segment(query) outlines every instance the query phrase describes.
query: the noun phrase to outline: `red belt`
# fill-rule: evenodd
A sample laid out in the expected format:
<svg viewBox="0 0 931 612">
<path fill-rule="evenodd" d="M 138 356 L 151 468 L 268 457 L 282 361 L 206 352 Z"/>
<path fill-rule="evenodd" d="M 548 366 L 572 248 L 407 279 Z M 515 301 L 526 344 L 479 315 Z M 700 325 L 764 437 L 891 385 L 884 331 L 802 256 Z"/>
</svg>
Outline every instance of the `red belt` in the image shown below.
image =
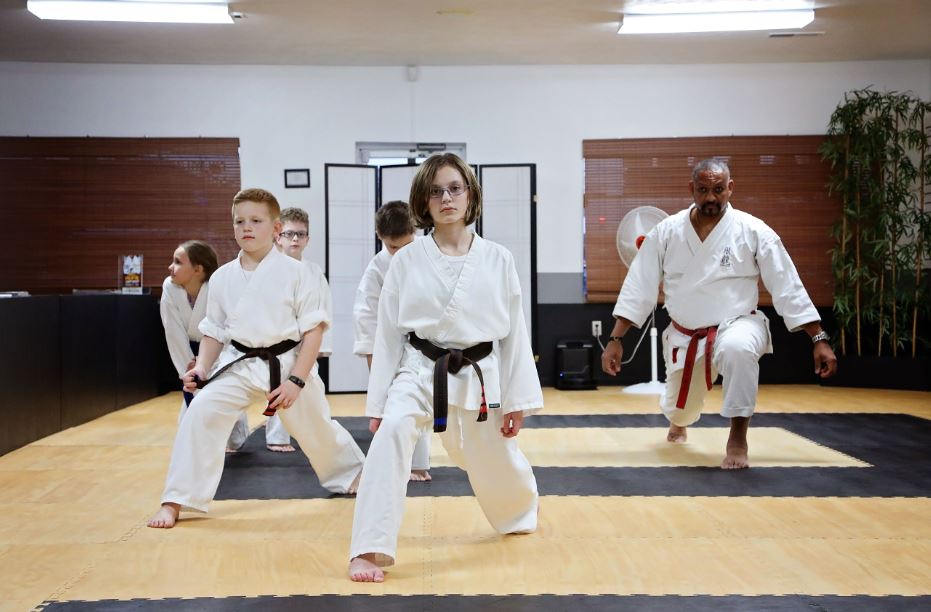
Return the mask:
<svg viewBox="0 0 931 612">
<path fill-rule="evenodd" d="M 699 339 L 706 338 L 705 353 L 705 374 L 707 389 L 711 389 L 713 384 L 711 373 L 714 340 L 717 332 L 717 326 L 706 327 L 693 330 L 685 328 L 672 320 L 673 328 L 684 334 L 691 337 L 687 350 L 679 393 L 676 405 L 678 409 L 684 409 L 688 395 L 693 370 L 697 352 Z"/>
</svg>

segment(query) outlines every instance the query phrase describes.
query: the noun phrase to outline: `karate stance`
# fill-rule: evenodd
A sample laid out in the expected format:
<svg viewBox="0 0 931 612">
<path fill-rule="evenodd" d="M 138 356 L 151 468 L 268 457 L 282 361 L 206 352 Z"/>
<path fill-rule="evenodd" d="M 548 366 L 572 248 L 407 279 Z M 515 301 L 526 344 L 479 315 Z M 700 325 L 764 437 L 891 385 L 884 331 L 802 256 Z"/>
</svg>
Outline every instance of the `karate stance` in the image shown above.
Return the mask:
<svg viewBox="0 0 931 612">
<path fill-rule="evenodd" d="M 660 281 L 672 322 L 662 335 L 667 378 L 665 395 L 661 398 L 661 409 L 670 422 L 667 441 L 680 444 L 687 440 L 687 427 L 699 419 L 706 393 L 720 372 L 723 376 L 723 416 L 730 418 L 730 430 L 722 469 L 749 468 L 747 433 L 758 395 L 759 357 L 772 351 L 768 320 L 758 309 L 758 281 L 760 277 L 772 297 L 774 306 L 791 332 L 803 329 L 812 338 L 815 373 L 826 379 L 836 373 L 837 363 L 817 313 L 779 236 L 761 220 L 735 209 L 728 201 L 735 185 L 725 162 L 710 158 L 695 165 L 689 187 L 695 202 L 688 208 L 663 220 L 647 235 L 625 278 L 613 314 L 617 320 L 602 358 L 602 369 L 611 376 L 620 372 L 623 350 L 621 339 L 631 326 L 641 327 L 656 304 Z"/>
<path fill-rule="evenodd" d="M 198 327 L 205 316 L 209 289 L 209 279 L 218 266 L 217 255 L 210 245 L 201 241 L 191 240 L 182 244 L 174 251 L 168 277 L 163 281 L 160 312 L 169 353 L 180 379 L 194 364 L 194 358 L 199 349 L 199 343 L 203 336 Z M 240 449 L 250 434 L 247 413 L 242 413 L 236 423 L 227 442 L 227 450 L 233 452 Z M 194 395 L 183 390 L 183 398 L 178 417 L 179 425 Z"/>
<path fill-rule="evenodd" d="M 354 327 L 354 353 L 365 357 L 370 370 L 377 323 L 378 305 L 385 277 L 393 256 L 398 250 L 414 241 L 415 233 L 409 205 L 401 201 L 391 201 L 379 208 L 375 217 L 376 233 L 383 244 L 385 248 L 373 257 L 364 272 L 357 291 L 353 309 Z M 430 465 L 431 429 L 423 429 L 414 450 L 410 480 L 420 482 L 433 480 L 429 471 Z M 370 428 L 374 434 L 375 426 L 371 423 Z"/>
<path fill-rule="evenodd" d="M 318 265 L 310 261 L 303 261 L 303 253 L 309 243 L 309 217 L 302 208 L 287 208 L 281 211 L 280 220 L 282 225 L 281 230 L 276 239 L 276 245 L 281 252 L 305 264 L 310 272 L 314 285 L 323 297 L 323 304 L 328 320 L 333 320 L 332 294 L 324 273 Z M 266 424 L 266 447 L 273 452 L 294 452 L 295 448 L 290 443 L 290 435 L 282 423 L 278 414 L 268 417 Z M 332 351 L 331 345 L 332 339 L 331 329 L 327 328 L 323 335 L 318 357 L 328 357 Z"/>
<path fill-rule="evenodd" d="M 268 400 L 266 414 L 281 409 L 280 416 L 307 456 L 323 487 L 336 493 L 353 493 L 364 456 L 347 431 L 331 418 L 315 363 L 323 332 L 329 321 L 307 267 L 274 249 L 274 236 L 280 230 L 278 202 L 271 193 L 260 189 L 246 189 L 235 195 L 232 208 L 235 239 L 242 250 L 238 258 L 219 268 L 213 276 L 206 317 L 199 326 L 204 335 L 195 366 L 184 375 L 185 389 L 190 391 L 209 382 L 196 396 L 182 419 L 173 448 L 160 510 L 147 522 L 151 528 L 173 528 L 182 508 L 206 512 L 219 484 L 224 462 L 224 443 L 238 417 L 254 400 Z"/>
<path fill-rule="evenodd" d="M 377 428 L 363 472 L 354 515 L 349 572 L 352 581 L 383 582 L 383 567 L 394 563 L 414 445 L 425 428 L 434 427 L 453 461 L 466 471 L 479 504 L 493 528 L 501 534 L 534 532 L 537 525 L 538 492 L 531 466 L 515 442 L 525 415 L 542 409 L 542 394 L 523 315 L 520 286 L 513 257 L 507 249 L 485 240 L 466 228 L 481 215 L 482 192 L 470 167 L 454 154 L 435 155 L 422 164 L 411 186 L 411 211 L 417 226 L 434 232 L 400 250 L 391 262 L 380 298 L 377 329 L 365 410 Z"/>
</svg>

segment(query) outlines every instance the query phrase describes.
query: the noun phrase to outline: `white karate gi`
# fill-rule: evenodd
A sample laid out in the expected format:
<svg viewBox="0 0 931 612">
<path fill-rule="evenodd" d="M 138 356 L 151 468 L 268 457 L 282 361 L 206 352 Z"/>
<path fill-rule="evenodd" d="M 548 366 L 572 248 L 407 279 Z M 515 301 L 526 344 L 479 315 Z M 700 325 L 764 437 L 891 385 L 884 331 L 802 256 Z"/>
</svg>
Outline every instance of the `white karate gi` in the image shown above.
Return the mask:
<svg viewBox="0 0 931 612">
<path fill-rule="evenodd" d="M 619 295 L 613 314 L 642 326 L 656 303 L 659 286 L 662 280 L 666 308 L 672 320 L 690 330 L 718 325 L 712 358 L 712 381 L 723 374 L 723 401 L 721 414 L 726 417 L 750 417 L 754 412 L 758 389 L 759 357 L 772 351 L 768 320 L 758 309 L 760 277 L 772 297 L 774 306 L 790 331 L 797 331 L 803 325 L 820 319 L 779 236 L 761 220 L 734 208 L 728 203 L 719 222 L 702 243 L 688 217 L 695 204 L 663 220 L 648 234 L 632 264 Z M 669 325 L 663 333 L 663 347 L 667 376 L 666 392 L 661 401 L 662 412 L 676 425 L 687 426 L 698 420 L 706 392 L 704 353 L 705 339 L 700 339 L 685 409 L 676 408 L 687 346 L 692 338 Z"/>
<path fill-rule="evenodd" d="M 518 411 L 528 414 L 540 411 L 544 402 L 523 315 L 520 286 L 512 254 L 503 247 L 476 236 L 459 274 L 429 236 L 400 250 L 393 259 L 382 290 L 366 407 L 366 415 L 383 419 L 371 445 L 363 473 L 355 509 L 350 559 L 364 553 L 375 553 L 378 565 L 390 565 L 394 562 L 414 444 L 422 431 L 433 426 L 434 362 L 409 344 L 406 334 L 411 331 L 441 347 L 465 349 L 483 342 L 494 341 L 494 351 L 478 363 L 483 372 L 489 416 L 487 422 L 476 422 L 481 402 L 481 388 L 475 371 L 467 365 L 448 379 L 449 413 L 447 430 L 439 435 L 452 460 L 467 472 L 475 495 L 490 524 L 500 533 L 530 532 L 536 529 L 538 497 L 536 483 L 530 464 L 519 449 L 516 438 L 502 437 L 503 414 Z M 441 517 L 454 522 L 457 517 Z"/>
<path fill-rule="evenodd" d="M 163 283 L 160 304 L 160 312 L 170 356 L 180 379 L 188 370 L 188 365 L 194 357 L 190 342 L 200 342 L 202 335 L 198 326 L 205 316 L 209 290 L 208 282 L 203 283 L 193 307 L 189 303 L 186 290 L 182 287 L 171 282 L 171 278 L 167 276 Z M 247 415 L 243 413 L 234 426 L 227 443 L 228 449 L 237 450 L 244 444 L 250 433 Z M 183 398 L 177 419 L 180 423 L 188 407 L 187 403 Z"/>
<path fill-rule="evenodd" d="M 379 299 L 387 272 L 393 256 L 386 248 L 372 258 L 364 272 L 357 290 L 353 309 L 354 323 L 354 353 L 361 356 L 372 355 L 374 348 Z M 415 446 L 412 461 L 412 470 L 430 470 L 430 454 L 431 430 L 426 428 L 421 434 Z"/>
<path fill-rule="evenodd" d="M 241 355 L 229 341 L 235 340 L 248 347 L 267 347 L 288 339 L 299 340 L 303 334 L 317 326 L 330 324 L 306 266 L 272 248 L 253 272 L 245 272 L 237 259 L 222 266 L 212 277 L 206 317 L 200 324 L 200 331 L 225 345 L 212 371 L 216 371 Z M 247 359 L 236 364 L 202 390 L 195 398 L 181 423 L 174 445 L 162 501 L 178 503 L 186 508 L 205 512 L 219 484 L 225 457 L 223 442 L 238 416 L 253 402 L 264 399 L 269 387 L 269 364 L 259 359 Z M 331 418 L 322 383 L 314 366 L 304 388 L 292 406 L 278 412 L 289 431 L 297 440 L 316 472 L 322 486 L 334 492 L 345 493 L 361 468 L 364 455 L 346 430 Z M 296 358 L 299 347 L 280 355 L 282 381 L 286 380 Z"/>
<path fill-rule="evenodd" d="M 329 321 L 333 321 L 332 295 L 330 288 L 321 268 L 315 263 L 308 261 L 303 261 L 310 271 L 314 290 L 322 296 L 323 306 Z M 291 443 L 290 435 L 277 413 L 267 419 L 265 429 L 266 445 L 287 445 Z M 329 326 L 323 335 L 318 355 L 325 358 L 332 353 L 332 335 Z"/>
</svg>

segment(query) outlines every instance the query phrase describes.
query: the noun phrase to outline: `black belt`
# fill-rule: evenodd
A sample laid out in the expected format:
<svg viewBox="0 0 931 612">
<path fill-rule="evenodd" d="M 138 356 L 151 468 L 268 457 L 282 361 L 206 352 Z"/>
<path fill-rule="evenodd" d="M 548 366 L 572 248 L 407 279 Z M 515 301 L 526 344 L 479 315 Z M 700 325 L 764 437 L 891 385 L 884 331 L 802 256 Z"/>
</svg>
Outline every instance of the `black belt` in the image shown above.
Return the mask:
<svg viewBox="0 0 931 612">
<path fill-rule="evenodd" d="M 477 421 L 482 422 L 487 421 L 487 406 L 482 372 L 477 362 L 490 354 L 493 349 L 493 342 L 487 342 L 481 343 L 464 350 L 441 348 L 428 341 L 418 337 L 414 332 L 409 332 L 409 340 L 412 346 L 435 362 L 434 373 L 434 432 L 444 432 L 447 428 L 448 406 L 448 374 L 457 374 L 466 362 L 475 370 L 481 385 L 481 405 Z"/>
<path fill-rule="evenodd" d="M 280 363 L 277 357 L 298 345 L 299 341 L 288 339 L 270 346 L 254 348 L 245 346 L 234 340 L 230 342 L 237 350 L 243 353 L 240 357 L 227 364 L 206 381 L 195 378 L 197 388 L 201 389 L 235 364 L 246 359 L 259 358 L 268 362 L 270 376 L 269 391 L 276 389 L 281 383 Z M 273 416 L 277 409 L 267 407 L 263 413 L 266 416 Z"/>
</svg>

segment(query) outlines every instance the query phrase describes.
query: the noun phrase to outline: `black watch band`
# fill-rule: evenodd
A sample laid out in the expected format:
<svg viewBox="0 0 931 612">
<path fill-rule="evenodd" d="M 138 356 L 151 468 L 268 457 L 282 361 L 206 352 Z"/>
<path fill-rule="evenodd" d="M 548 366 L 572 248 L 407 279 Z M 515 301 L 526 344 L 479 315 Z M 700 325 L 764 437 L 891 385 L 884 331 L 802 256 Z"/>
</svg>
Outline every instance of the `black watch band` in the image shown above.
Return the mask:
<svg viewBox="0 0 931 612">
<path fill-rule="evenodd" d="M 304 380 L 292 374 L 288 376 L 288 380 L 295 384 L 300 388 L 304 388 L 306 384 Z"/>
<path fill-rule="evenodd" d="M 619 344 L 622 343 L 622 336 L 610 336 L 608 342 L 613 341 L 617 341 Z"/>
</svg>

